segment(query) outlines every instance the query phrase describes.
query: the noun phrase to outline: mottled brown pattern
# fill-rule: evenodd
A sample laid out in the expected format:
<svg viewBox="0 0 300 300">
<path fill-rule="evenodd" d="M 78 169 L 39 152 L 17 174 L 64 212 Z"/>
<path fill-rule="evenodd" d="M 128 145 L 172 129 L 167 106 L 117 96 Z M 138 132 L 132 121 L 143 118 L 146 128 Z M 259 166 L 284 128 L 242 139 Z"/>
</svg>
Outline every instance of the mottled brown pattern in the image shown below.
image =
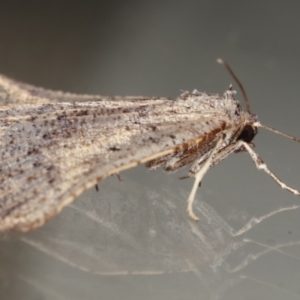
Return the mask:
<svg viewBox="0 0 300 300">
<path fill-rule="evenodd" d="M 221 133 L 225 136 L 221 151 L 238 138 L 245 124 L 256 121 L 256 117 L 242 111 L 237 101 L 233 99 L 231 91 L 226 91 L 226 97 L 197 92 L 185 92 L 175 100 L 165 98 L 143 97 L 110 97 L 79 95 L 50 91 L 17 82 L 0 75 L 0 134 L 1 138 L 0 159 L 0 231 L 11 229 L 25 231 L 41 226 L 86 189 L 94 185 L 100 180 L 110 175 L 146 162 L 151 169 L 161 165 L 168 171 L 174 171 L 183 166 L 195 162 L 202 163 L 215 145 Z"/>
</svg>

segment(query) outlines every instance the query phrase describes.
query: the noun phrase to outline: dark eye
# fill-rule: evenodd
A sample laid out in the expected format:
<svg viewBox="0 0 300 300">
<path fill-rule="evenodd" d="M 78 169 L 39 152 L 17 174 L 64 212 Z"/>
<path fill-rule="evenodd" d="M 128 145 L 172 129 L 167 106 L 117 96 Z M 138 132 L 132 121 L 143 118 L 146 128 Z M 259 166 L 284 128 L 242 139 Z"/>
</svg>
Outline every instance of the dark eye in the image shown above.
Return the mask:
<svg viewBox="0 0 300 300">
<path fill-rule="evenodd" d="M 238 138 L 238 140 L 242 140 L 247 143 L 250 143 L 253 139 L 257 133 L 257 130 L 255 129 L 250 125 L 245 125 L 245 126 Z"/>
</svg>

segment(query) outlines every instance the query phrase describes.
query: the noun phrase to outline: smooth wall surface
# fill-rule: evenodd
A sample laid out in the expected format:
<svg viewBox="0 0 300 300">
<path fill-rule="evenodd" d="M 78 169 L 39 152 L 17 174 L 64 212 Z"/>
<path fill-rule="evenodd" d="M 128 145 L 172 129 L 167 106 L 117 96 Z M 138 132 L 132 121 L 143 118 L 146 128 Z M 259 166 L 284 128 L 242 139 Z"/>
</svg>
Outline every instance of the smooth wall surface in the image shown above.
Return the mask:
<svg viewBox="0 0 300 300">
<path fill-rule="evenodd" d="M 200 218 L 198 223 L 191 222 L 186 215 L 186 201 L 194 180 L 178 180 L 188 169 L 168 176 L 160 170 L 150 172 L 143 166 L 121 173 L 122 183 L 114 176 L 99 183 L 99 193 L 94 189 L 86 191 L 60 214 L 40 229 L 24 234 L 1 233 L 0 252 L 0 299 L 7 299 L 226 299 L 300 299 L 300 293 L 300 198 L 284 191 L 262 171 L 257 171 L 248 154 L 234 154 L 208 173 L 197 193 L 196 211 Z M 86 94 L 165 96 L 175 97 L 183 90 L 194 90 L 223 93 L 231 83 L 235 84 L 223 68 L 216 63 L 216 58 L 221 57 L 229 62 L 246 88 L 253 112 L 257 114 L 262 123 L 299 137 L 300 74 L 299 1 L 196 1 L 2 1 L 0 12 L 0 72 L 14 78 L 48 88 Z M 275 173 L 290 186 L 300 189 L 300 144 L 261 129 L 255 140 L 255 149 Z M 236 98 L 242 99 L 239 90 Z"/>
</svg>

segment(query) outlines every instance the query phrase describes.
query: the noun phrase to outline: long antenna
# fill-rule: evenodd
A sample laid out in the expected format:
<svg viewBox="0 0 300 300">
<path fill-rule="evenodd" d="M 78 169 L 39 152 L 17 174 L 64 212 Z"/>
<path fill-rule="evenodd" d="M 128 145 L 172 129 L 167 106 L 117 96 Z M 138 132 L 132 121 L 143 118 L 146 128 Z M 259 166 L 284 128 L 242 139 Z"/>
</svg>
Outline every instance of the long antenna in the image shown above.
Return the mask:
<svg viewBox="0 0 300 300">
<path fill-rule="evenodd" d="M 217 61 L 218 63 L 223 65 L 227 70 L 233 78 L 238 85 L 243 95 L 245 101 L 247 113 L 251 113 L 248 97 L 247 96 L 245 90 L 243 86 L 227 62 L 219 58 Z M 253 125 L 257 127 L 263 128 L 270 131 L 285 137 L 289 139 L 293 140 L 299 143 L 300 143 L 300 138 L 295 137 L 284 133 L 277 130 L 271 127 L 264 125 L 263 125 L 259 122 L 255 122 Z"/>
<path fill-rule="evenodd" d="M 258 122 L 257 122 L 253 124 L 255 125 L 254 126 L 260 127 L 268 130 L 275 133 L 290 139 L 295 141 L 299 143 L 300 143 L 300 138 L 297 138 L 293 136 L 283 133 L 271 127 L 269 127 Z"/>
<path fill-rule="evenodd" d="M 233 78 L 239 87 L 241 91 L 246 105 L 246 109 L 248 113 L 251 113 L 249 101 L 245 90 L 243 86 L 240 81 L 234 73 L 233 71 L 227 62 L 219 58 L 217 61 L 218 63 L 223 65 Z"/>
</svg>

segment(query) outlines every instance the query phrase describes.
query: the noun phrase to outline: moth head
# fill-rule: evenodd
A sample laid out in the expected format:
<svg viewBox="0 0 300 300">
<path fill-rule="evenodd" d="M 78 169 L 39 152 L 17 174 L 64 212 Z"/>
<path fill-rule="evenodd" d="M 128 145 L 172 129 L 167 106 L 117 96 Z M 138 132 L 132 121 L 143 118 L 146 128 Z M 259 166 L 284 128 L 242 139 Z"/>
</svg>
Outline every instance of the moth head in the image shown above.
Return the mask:
<svg viewBox="0 0 300 300">
<path fill-rule="evenodd" d="M 248 123 L 244 126 L 240 134 L 237 139 L 238 140 L 242 140 L 246 142 L 246 143 L 250 143 L 258 132 L 258 127 L 263 128 L 280 135 L 300 143 L 300 138 L 295 137 L 284 133 L 277 130 L 271 127 L 264 125 L 259 122 L 257 117 L 256 115 L 251 113 L 249 102 L 244 88 L 240 81 L 234 73 L 228 63 L 223 60 L 219 58 L 217 62 L 223 65 L 235 81 L 239 87 L 242 93 L 246 106 L 246 110 L 248 114 L 247 119 Z M 232 87 L 230 87 L 230 92 L 232 89 Z"/>
<path fill-rule="evenodd" d="M 247 143 L 251 143 L 258 131 L 257 127 L 252 124 L 246 124 L 242 130 L 240 134 L 237 139 L 238 140 L 242 140 Z"/>
</svg>

